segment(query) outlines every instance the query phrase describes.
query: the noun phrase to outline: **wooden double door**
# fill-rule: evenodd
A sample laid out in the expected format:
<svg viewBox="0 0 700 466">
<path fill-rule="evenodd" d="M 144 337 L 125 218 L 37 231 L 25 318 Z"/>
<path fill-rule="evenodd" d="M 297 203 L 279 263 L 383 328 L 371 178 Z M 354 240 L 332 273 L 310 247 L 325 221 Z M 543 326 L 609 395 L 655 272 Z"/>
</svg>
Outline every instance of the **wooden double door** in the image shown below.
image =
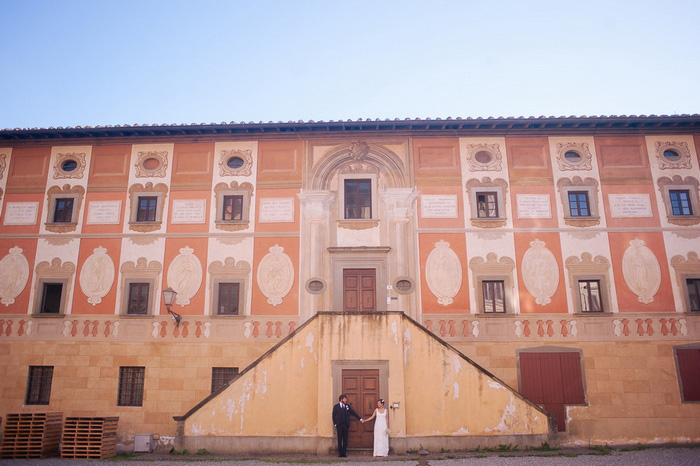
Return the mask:
<svg viewBox="0 0 700 466">
<path fill-rule="evenodd" d="M 376 269 L 343 269 L 343 311 L 376 311 Z"/>
<path fill-rule="evenodd" d="M 347 369 L 342 371 L 342 387 L 343 393 L 347 395 L 348 402 L 353 408 L 363 419 L 371 416 L 376 406 L 376 403 L 379 398 L 379 370 L 375 369 Z M 353 418 L 350 422 L 348 448 L 373 448 L 373 433 L 374 421 L 363 424 Z"/>
</svg>

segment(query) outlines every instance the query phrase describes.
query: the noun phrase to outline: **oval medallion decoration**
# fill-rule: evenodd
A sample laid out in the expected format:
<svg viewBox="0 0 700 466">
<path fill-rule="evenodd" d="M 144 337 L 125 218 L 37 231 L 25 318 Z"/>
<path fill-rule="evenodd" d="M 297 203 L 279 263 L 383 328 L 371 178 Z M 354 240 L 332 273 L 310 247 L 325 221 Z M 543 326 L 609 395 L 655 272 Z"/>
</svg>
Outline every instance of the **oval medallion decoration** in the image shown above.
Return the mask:
<svg viewBox="0 0 700 466">
<path fill-rule="evenodd" d="M 26 286 L 29 275 L 29 265 L 27 260 L 22 253 L 22 249 L 18 247 L 12 247 L 9 252 L 0 262 L 0 302 L 6 306 L 13 304 L 16 298 Z"/>
<path fill-rule="evenodd" d="M 82 291 L 88 298 L 88 302 L 94 306 L 100 303 L 102 299 L 109 291 L 113 284 L 115 276 L 115 268 L 114 263 L 110 257 L 106 254 L 107 249 L 101 246 L 94 249 L 92 255 L 85 261 L 80 274 L 79 281 Z"/>
<path fill-rule="evenodd" d="M 654 301 L 654 296 L 660 287 L 661 279 L 661 271 L 659 263 L 653 252 L 646 246 L 644 241 L 635 239 L 629 242 L 630 245 L 625 252 L 622 259 L 623 276 L 626 283 L 630 290 L 638 296 L 638 299 L 641 303 L 648 304 Z"/>
<path fill-rule="evenodd" d="M 460 260 L 456 253 L 450 247 L 450 243 L 441 240 L 435 244 L 435 248 L 431 251 L 426 262 L 426 281 L 431 292 L 438 298 L 437 302 L 443 306 L 447 306 L 453 303 L 453 297 L 459 292 L 462 282 L 462 268 Z"/>
<path fill-rule="evenodd" d="M 551 296 L 556 292 L 559 282 L 559 271 L 557 262 L 555 257 L 551 251 L 545 247 L 545 242 L 538 240 L 530 242 L 530 247 L 523 257 L 522 270 L 524 283 L 527 289 L 535 299 L 536 304 L 545 305 L 551 302 Z"/>
<path fill-rule="evenodd" d="M 260 289 L 267 298 L 267 302 L 274 306 L 281 304 L 283 299 L 290 291 L 293 283 L 294 275 L 294 268 L 291 259 L 283 252 L 284 248 L 275 244 L 263 258 L 260 262 L 257 273 L 257 282 Z"/>
<path fill-rule="evenodd" d="M 182 306 L 188 305 L 191 299 L 199 289 L 201 285 L 203 275 L 201 262 L 193 253 L 193 249 L 187 246 L 179 250 L 180 254 L 173 259 L 168 269 L 167 276 L 167 285 L 177 292 L 176 303 Z"/>
</svg>

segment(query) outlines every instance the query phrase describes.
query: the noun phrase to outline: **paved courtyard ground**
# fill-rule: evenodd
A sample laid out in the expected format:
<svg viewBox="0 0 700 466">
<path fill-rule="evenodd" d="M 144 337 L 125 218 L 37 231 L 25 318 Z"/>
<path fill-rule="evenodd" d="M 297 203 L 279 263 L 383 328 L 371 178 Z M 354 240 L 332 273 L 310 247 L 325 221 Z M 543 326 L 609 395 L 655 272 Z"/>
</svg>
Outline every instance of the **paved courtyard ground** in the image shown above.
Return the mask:
<svg viewBox="0 0 700 466">
<path fill-rule="evenodd" d="M 659 447 L 634 446 L 609 448 L 601 447 L 529 451 L 514 451 L 504 448 L 493 451 L 449 452 L 433 453 L 428 456 L 429 465 L 436 466 L 473 465 L 487 466 L 572 465 L 631 465 L 638 466 L 653 465 L 700 466 L 700 445 L 682 446 L 673 446 Z M 55 458 L 40 460 L 0 460 L 0 465 L 17 466 L 62 466 L 75 464 L 83 466 L 163 466 L 189 464 L 200 466 L 219 466 L 223 464 L 229 464 L 237 466 L 269 466 L 273 464 L 312 464 L 320 466 L 363 465 L 406 466 L 414 466 L 418 464 L 418 454 L 397 455 L 380 459 L 369 456 L 365 453 L 356 453 L 345 459 L 329 457 L 295 455 L 258 457 L 236 457 L 201 454 L 182 455 L 145 454 L 141 455 L 122 455 L 108 460 L 63 460 Z"/>
</svg>

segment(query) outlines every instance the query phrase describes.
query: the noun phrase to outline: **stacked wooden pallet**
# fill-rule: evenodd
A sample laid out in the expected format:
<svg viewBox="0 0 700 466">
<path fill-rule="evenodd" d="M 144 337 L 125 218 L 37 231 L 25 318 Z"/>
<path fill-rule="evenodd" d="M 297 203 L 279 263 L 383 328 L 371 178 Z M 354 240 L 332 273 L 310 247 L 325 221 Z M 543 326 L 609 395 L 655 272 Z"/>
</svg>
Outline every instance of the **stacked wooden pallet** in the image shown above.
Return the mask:
<svg viewBox="0 0 700 466">
<path fill-rule="evenodd" d="M 0 450 L 0 458 L 7 459 L 38 459 L 53 456 L 58 456 L 63 413 L 57 412 L 49 413 L 32 413 L 8 414 L 5 423 L 4 433 Z"/>
<path fill-rule="evenodd" d="M 63 431 L 61 454 L 61 459 L 102 459 L 111 457 L 116 455 L 116 445 L 118 417 L 68 417 L 65 421 Z"/>
</svg>

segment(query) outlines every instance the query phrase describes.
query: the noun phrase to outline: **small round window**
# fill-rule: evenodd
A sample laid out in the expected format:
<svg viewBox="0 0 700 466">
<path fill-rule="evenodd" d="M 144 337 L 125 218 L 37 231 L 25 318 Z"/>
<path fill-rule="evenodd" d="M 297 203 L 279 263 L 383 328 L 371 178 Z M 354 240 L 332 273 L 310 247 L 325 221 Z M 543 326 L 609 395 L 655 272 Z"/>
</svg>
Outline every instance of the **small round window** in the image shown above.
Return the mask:
<svg viewBox="0 0 700 466">
<path fill-rule="evenodd" d="M 319 294 L 323 292 L 325 288 L 325 283 L 322 279 L 316 278 L 311 278 L 307 283 L 306 287 L 308 292 L 312 294 Z"/>
<path fill-rule="evenodd" d="M 78 165 L 77 161 L 70 159 L 65 161 L 61 164 L 61 169 L 65 172 L 70 172 L 74 171 L 77 167 Z"/>
<path fill-rule="evenodd" d="M 226 163 L 229 168 L 233 169 L 237 169 L 243 166 L 245 162 L 242 158 L 237 156 L 229 157 Z"/>
<path fill-rule="evenodd" d="M 663 156 L 667 161 L 671 162 L 675 162 L 679 161 L 681 157 L 679 153 L 676 150 L 672 149 L 667 149 L 663 151 Z"/>
<path fill-rule="evenodd" d="M 482 150 L 480 151 L 479 151 L 474 155 L 474 159 L 479 163 L 485 165 L 490 164 L 493 160 L 493 156 L 490 152 Z"/>
<path fill-rule="evenodd" d="M 147 170 L 154 170 L 158 169 L 160 165 L 160 161 L 155 158 L 152 157 L 145 159 L 142 163 L 143 168 Z"/>
<path fill-rule="evenodd" d="M 394 288 L 397 293 L 402 294 L 406 294 L 411 293 L 414 289 L 414 284 L 412 280 L 408 277 L 400 277 L 395 280 L 394 284 Z"/>
<path fill-rule="evenodd" d="M 571 164 L 576 165 L 581 163 L 583 159 L 581 155 L 578 152 L 574 151 L 569 151 L 565 152 L 564 157 L 567 162 Z"/>
</svg>

